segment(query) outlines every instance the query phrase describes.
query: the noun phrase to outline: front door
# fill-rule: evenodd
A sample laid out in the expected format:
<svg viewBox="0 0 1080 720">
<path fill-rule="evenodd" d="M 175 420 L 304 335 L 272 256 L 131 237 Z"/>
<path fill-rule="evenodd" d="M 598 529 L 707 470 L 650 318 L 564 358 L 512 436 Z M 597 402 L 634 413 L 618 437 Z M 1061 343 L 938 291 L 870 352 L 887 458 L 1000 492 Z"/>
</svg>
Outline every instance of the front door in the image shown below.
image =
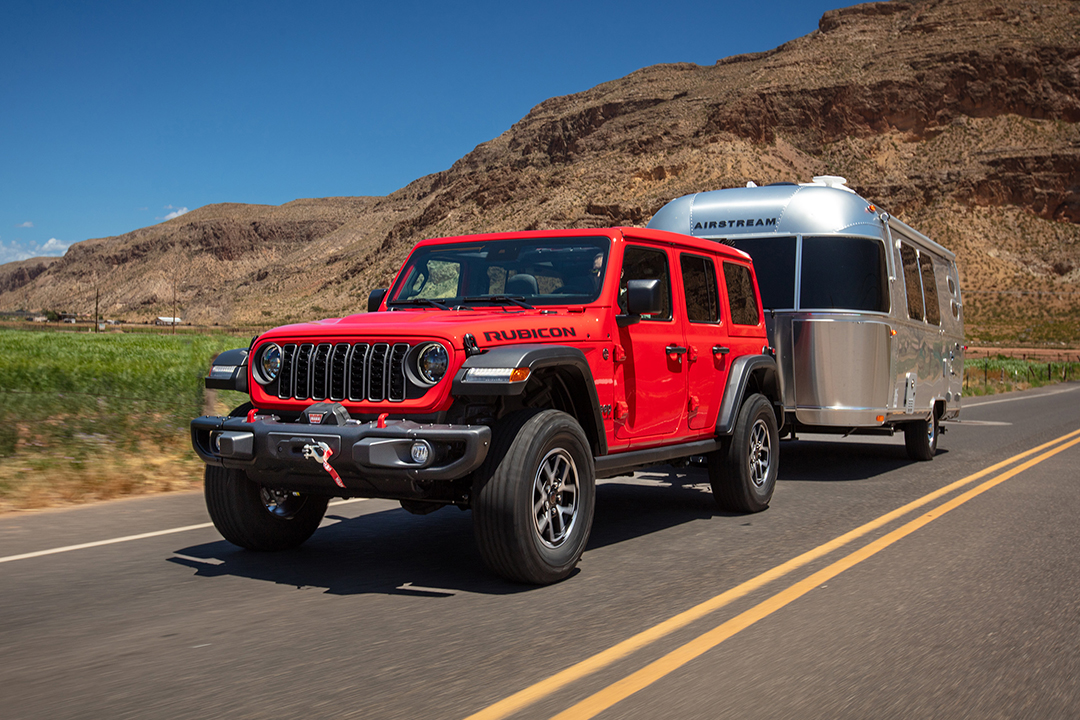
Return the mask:
<svg viewBox="0 0 1080 720">
<path fill-rule="evenodd" d="M 687 397 L 685 344 L 681 321 L 681 308 L 673 308 L 671 261 L 666 247 L 635 245 L 625 246 L 619 294 L 620 309 L 624 314 L 627 282 L 634 279 L 660 279 L 664 301 L 661 311 L 653 315 L 642 316 L 639 322 L 619 329 L 615 368 L 615 432 L 617 438 L 634 439 L 654 437 L 660 440 L 677 435 L 683 426 Z"/>
</svg>

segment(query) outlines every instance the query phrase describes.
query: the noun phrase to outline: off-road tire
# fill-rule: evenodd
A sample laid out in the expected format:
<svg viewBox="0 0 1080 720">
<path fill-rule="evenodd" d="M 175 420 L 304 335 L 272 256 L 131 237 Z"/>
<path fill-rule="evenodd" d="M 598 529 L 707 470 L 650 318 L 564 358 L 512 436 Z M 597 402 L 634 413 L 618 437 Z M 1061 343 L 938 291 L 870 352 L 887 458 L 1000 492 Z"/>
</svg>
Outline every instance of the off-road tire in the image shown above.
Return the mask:
<svg viewBox="0 0 1080 720">
<path fill-rule="evenodd" d="M 725 444 L 724 449 L 711 454 L 709 460 L 709 477 L 715 499 L 720 509 L 729 512 L 750 513 L 765 510 L 771 501 L 778 473 L 779 457 L 779 439 L 776 419 L 770 401 L 760 393 L 747 397 L 740 409 L 732 435 Z"/>
<path fill-rule="evenodd" d="M 208 465 L 205 470 L 204 493 L 209 514 L 216 528 L 227 541 L 246 549 L 260 551 L 276 551 L 294 548 L 308 540 L 318 527 L 326 511 L 329 498 L 310 494 L 274 493 L 251 481 L 243 471 Z M 283 501 L 277 504 L 269 504 L 275 496 Z"/>
<path fill-rule="evenodd" d="M 931 420 L 922 420 L 904 423 L 905 446 L 908 455 L 912 460 L 921 461 L 931 461 L 936 453 L 940 429 L 936 413 L 931 413 Z"/>
<path fill-rule="evenodd" d="M 595 499 L 595 471 L 589 443 L 579 423 L 565 412 L 547 409 L 526 409 L 507 416 L 493 426 L 492 443 L 488 456 L 475 475 L 472 504 L 475 533 L 481 556 L 490 570 L 506 579 L 531 584 L 549 584 L 567 577 L 574 569 L 587 543 L 591 528 Z"/>
</svg>

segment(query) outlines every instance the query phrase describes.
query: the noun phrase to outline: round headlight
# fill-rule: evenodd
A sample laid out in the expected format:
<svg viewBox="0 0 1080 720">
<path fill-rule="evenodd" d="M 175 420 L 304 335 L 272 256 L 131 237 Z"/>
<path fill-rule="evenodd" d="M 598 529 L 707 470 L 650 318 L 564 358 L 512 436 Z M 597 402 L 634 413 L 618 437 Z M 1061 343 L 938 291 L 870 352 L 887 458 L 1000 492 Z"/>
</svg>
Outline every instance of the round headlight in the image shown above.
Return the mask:
<svg viewBox="0 0 1080 720">
<path fill-rule="evenodd" d="M 268 384 L 274 381 L 277 377 L 280 371 L 282 362 L 282 349 L 277 345 L 273 343 L 267 345 L 261 350 L 256 368 L 257 372 L 255 374 L 257 380 L 262 384 Z"/>
<path fill-rule="evenodd" d="M 447 372 L 449 365 L 449 359 L 447 351 L 440 343 L 430 343 L 420 349 L 417 355 L 417 373 L 422 380 L 433 385 L 439 382 Z"/>
</svg>

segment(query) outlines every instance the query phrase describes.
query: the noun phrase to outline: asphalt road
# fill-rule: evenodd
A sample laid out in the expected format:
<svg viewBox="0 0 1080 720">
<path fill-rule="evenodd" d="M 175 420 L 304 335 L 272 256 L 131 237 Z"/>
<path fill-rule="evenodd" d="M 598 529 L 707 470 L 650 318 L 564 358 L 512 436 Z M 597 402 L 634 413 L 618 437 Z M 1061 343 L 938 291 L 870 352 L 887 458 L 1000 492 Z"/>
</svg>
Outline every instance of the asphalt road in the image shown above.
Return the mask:
<svg viewBox="0 0 1080 720">
<path fill-rule="evenodd" d="M 324 527 L 301 549 L 278 554 L 247 553 L 221 540 L 207 519 L 200 493 L 166 495 L 57 511 L 0 517 L 0 717 L 7 718 L 677 718 L 1077 718 L 1080 710 L 1080 443 L 1080 383 L 971 401 L 941 439 L 938 457 L 926 464 L 907 461 L 901 439 L 805 437 L 781 445 L 781 477 L 770 509 L 741 517 L 716 512 L 702 470 L 650 471 L 600 485 L 593 536 L 576 575 L 555 586 L 530 589 L 488 576 L 474 547 L 469 514 L 449 508 L 418 518 L 383 500 L 333 504 Z"/>
</svg>

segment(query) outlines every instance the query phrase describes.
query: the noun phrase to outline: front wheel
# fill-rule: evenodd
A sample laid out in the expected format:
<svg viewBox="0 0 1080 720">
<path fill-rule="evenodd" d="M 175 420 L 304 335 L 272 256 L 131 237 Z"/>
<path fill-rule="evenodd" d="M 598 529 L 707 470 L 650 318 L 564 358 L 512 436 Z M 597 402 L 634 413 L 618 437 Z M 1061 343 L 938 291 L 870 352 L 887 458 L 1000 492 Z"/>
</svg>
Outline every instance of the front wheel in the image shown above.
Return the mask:
<svg viewBox="0 0 1080 720">
<path fill-rule="evenodd" d="M 722 510 L 741 513 L 758 512 L 767 508 L 772 497 L 778 473 L 778 455 L 779 443 L 777 423 L 771 404 L 763 395 L 755 394 L 747 398 L 740 409 L 733 433 L 724 450 L 712 453 L 709 459 L 709 476 L 715 500 Z"/>
<path fill-rule="evenodd" d="M 295 548 L 310 538 L 320 524 L 328 505 L 329 498 L 277 489 L 266 488 L 250 480 L 243 471 L 207 465 L 205 473 L 204 493 L 209 514 L 216 528 L 226 540 L 243 548 L 260 551 L 275 551 Z"/>
<path fill-rule="evenodd" d="M 557 410 L 527 409 L 503 418 L 494 429 L 489 456 L 478 472 L 474 488 L 473 510 L 475 532 L 482 559 L 491 570 L 507 579 L 534 584 L 548 584 L 565 578 L 572 572 L 584 550 L 590 533 L 595 499 L 595 473 L 589 443 L 581 427 L 572 416 Z"/>
<path fill-rule="evenodd" d="M 939 429 L 937 414 L 932 412 L 930 420 L 922 420 L 905 423 L 904 428 L 906 450 L 909 458 L 919 461 L 931 461 L 935 455 L 938 441 Z"/>
</svg>

